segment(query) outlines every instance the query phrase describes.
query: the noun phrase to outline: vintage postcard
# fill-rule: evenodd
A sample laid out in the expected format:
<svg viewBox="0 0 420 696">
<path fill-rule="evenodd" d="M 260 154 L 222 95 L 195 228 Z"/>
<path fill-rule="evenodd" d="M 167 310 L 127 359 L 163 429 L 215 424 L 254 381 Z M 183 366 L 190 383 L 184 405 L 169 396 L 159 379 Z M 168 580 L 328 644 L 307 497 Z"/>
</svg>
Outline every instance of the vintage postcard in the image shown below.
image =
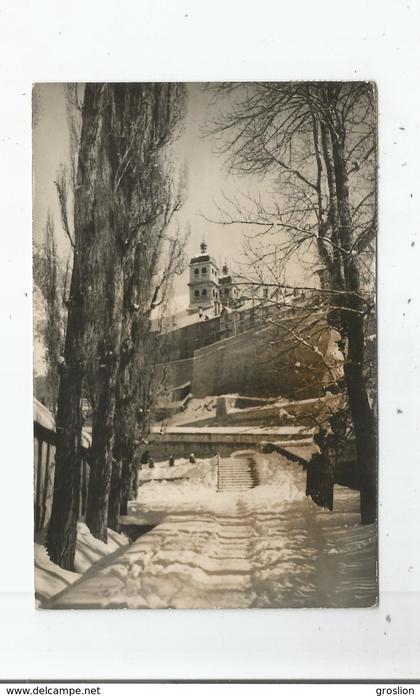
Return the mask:
<svg viewBox="0 0 420 696">
<path fill-rule="evenodd" d="M 35 84 L 33 91 L 33 217 L 35 602 L 40 609 L 373 607 L 378 601 L 377 546 L 376 289 L 377 182 L 377 113 L 375 84 L 356 82 L 139 83 Z"/>
</svg>

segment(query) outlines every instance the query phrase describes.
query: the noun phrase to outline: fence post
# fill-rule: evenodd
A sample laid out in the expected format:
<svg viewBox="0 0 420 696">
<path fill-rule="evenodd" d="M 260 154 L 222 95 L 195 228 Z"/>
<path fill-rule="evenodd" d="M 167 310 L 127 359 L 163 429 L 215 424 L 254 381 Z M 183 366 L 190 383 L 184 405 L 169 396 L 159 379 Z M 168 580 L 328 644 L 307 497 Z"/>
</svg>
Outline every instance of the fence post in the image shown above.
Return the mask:
<svg viewBox="0 0 420 696">
<path fill-rule="evenodd" d="M 42 508 L 40 522 L 42 530 L 47 522 L 47 506 L 49 487 L 49 478 L 51 462 L 51 448 L 50 443 L 46 443 L 47 445 L 46 453 L 45 458 L 45 463 L 43 487 L 42 496 Z"/>
<path fill-rule="evenodd" d="M 44 443 L 41 439 L 37 438 L 38 442 L 37 461 L 37 475 L 36 484 L 35 507 L 35 528 L 37 532 L 41 529 L 42 519 L 42 503 L 41 499 L 42 483 L 42 466 Z"/>
</svg>

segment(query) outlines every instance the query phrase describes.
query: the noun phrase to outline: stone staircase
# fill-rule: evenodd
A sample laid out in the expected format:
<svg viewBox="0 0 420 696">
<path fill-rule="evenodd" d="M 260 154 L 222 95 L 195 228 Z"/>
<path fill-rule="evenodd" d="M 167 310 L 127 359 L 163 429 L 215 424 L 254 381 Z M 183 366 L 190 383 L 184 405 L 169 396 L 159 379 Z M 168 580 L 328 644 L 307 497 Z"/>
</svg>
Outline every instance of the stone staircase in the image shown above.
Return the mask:
<svg viewBox="0 0 420 696">
<path fill-rule="evenodd" d="M 220 458 L 218 465 L 218 484 L 217 488 L 218 492 L 242 491 L 254 488 L 259 482 L 254 459 L 251 454 L 250 455 L 234 456 L 227 458 Z"/>
</svg>

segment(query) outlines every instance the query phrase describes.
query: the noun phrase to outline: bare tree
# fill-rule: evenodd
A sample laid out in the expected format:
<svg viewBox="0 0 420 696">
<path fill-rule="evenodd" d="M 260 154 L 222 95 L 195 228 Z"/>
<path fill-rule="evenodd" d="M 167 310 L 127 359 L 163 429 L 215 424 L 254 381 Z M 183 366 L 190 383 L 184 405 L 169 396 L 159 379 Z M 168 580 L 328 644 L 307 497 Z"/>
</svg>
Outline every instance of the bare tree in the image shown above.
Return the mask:
<svg viewBox="0 0 420 696">
<path fill-rule="evenodd" d="M 50 211 L 47 216 L 45 231 L 44 249 L 46 269 L 45 280 L 45 291 L 47 311 L 47 317 L 45 333 L 47 368 L 46 382 L 49 407 L 55 415 L 57 406 L 59 373 L 58 372 L 59 360 L 62 353 L 63 331 L 62 306 L 60 292 L 59 266 L 56 243 L 54 233 L 54 222 Z"/>
<path fill-rule="evenodd" d="M 73 568 L 80 481 L 80 447 L 82 422 L 81 397 L 86 388 L 93 407 L 93 438 L 87 521 L 93 534 L 105 540 L 113 445 L 115 405 L 123 326 L 123 301 L 127 272 L 139 246 L 147 241 L 145 230 L 166 213 L 166 208 L 159 208 L 159 195 L 154 201 L 147 190 L 165 146 L 175 137 L 183 112 L 183 89 L 178 85 L 128 85 L 87 84 L 82 104 L 78 90 L 67 90 L 71 141 L 78 154 L 71 158 L 70 169 L 62 167 L 57 174 L 56 186 L 60 204 L 63 228 L 70 242 L 73 254 L 72 274 L 68 300 L 68 319 L 64 355 L 60 360 L 61 377 L 57 421 L 57 451 L 53 506 L 47 544 L 51 559 L 66 568 Z M 153 276 L 153 267 L 147 267 L 149 278 Z"/>
<path fill-rule="evenodd" d="M 162 372 L 155 369 L 162 359 L 163 342 L 156 339 L 156 332 L 151 331 L 151 313 L 159 307 L 163 316 L 174 274 L 181 274 L 184 268 L 184 241 L 178 233 L 168 239 L 166 232 L 170 217 L 179 208 L 181 200 L 178 196 L 172 201 L 169 186 L 161 181 L 160 196 L 167 195 L 167 209 L 170 214 L 163 216 L 159 223 L 149 228 L 148 239 L 137 248 L 131 272 L 126 271 L 124 301 L 121 357 L 119 368 L 114 425 L 115 433 L 111 487 L 108 514 L 108 527 L 119 530 L 119 514 L 127 514 L 128 500 L 137 494 L 136 479 L 137 465 L 136 452 L 149 433 L 154 406 L 162 388 Z M 156 273 L 159 260 L 165 254 L 166 259 L 160 273 Z"/>
<path fill-rule="evenodd" d="M 44 233 L 44 240 L 42 244 L 34 248 L 33 262 L 34 278 L 45 300 L 46 318 L 42 331 L 46 354 L 46 364 L 47 370 L 45 380 L 45 393 L 43 397 L 49 409 L 55 414 L 57 403 L 59 374 L 58 368 L 64 340 L 65 310 L 63 303 L 63 296 L 66 291 L 66 270 L 63 268 L 57 253 L 57 247 L 55 238 L 54 221 L 52 214 L 48 211 Z"/>
<path fill-rule="evenodd" d="M 52 511 L 47 537 L 48 552 L 52 561 L 68 569 L 73 569 L 76 538 L 80 484 L 82 419 L 80 405 L 83 380 L 86 368 L 88 335 L 94 318 L 95 299 L 92 286 L 92 279 L 102 231 L 101 209 L 97 205 L 98 190 L 101 186 L 103 138 L 104 125 L 105 85 L 86 85 L 83 109 L 83 119 L 79 152 L 76 191 L 74 203 L 74 248 L 73 263 L 68 303 L 68 315 L 64 353 L 61 363 L 57 418 L 56 462 Z"/>
<path fill-rule="evenodd" d="M 129 355 L 132 349 L 129 344 L 131 331 L 129 314 L 133 309 L 132 285 L 137 259 L 148 260 L 148 264 L 136 269 L 144 275 L 139 283 L 141 296 L 148 287 L 156 271 L 159 260 L 159 245 L 154 244 L 154 235 L 159 236 L 169 223 L 169 213 L 175 206 L 169 207 L 164 193 L 167 175 L 164 150 L 178 134 L 184 106 L 184 90 L 179 84 L 148 84 L 130 85 L 107 85 L 108 101 L 106 111 L 106 142 L 105 147 L 106 165 L 109 170 L 106 197 L 109 227 L 105 228 L 101 237 L 101 271 L 96 274 L 97 286 L 96 293 L 100 300 L 97 352 L 95 403 L 92 432 L 92 452 L 86 522 L 93 535 L 105 541 L 107 537 L 108 507 L 111 483 L 118 382 L 122 354 Z M 136 303 L 144 307 L 142 298 Z M 124 308 L 124 300 L 131 306 Z"/>
<path fill-rule="evenodd" d="M 255 266 L 269 284 L 274 257 L 283 270 L 290 260 L 298 258 L 307 271 L 322 270 L 322 281 L 318 304 L 323 304 L 330 324 L 340 332 L 346 389 L 355 433 L 357 456 L 361 477 L 361 517 L 365 524 L 376 519 L 376 423 L 370 400 L 366 373 L 365 350 L 366 328 L 373 309 L 374 274 L 374 249 L 376 234 L 376 116 L 374 87 L 367 83 L 269 83 L 237 84 L 225 83 L 217 86 L 213 92 L 225 109 L 207 129 L 207 134 L 214 138 L 230 169 L 241 174 L 269 177 L 274 189 L 271 196 L 248 196 L 227 199 L 219 209 L 218 223 L 249 225 L 259 242 Z M 271 282 L 285 286 L 284 274 Z"/>
</svg>

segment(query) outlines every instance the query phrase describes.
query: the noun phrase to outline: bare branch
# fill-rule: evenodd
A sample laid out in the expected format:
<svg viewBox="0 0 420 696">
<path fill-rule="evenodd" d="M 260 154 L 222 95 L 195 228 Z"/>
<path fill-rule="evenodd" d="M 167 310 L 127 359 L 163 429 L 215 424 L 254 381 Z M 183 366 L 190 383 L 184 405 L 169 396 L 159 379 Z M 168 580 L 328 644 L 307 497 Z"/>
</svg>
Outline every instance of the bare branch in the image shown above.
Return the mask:
<svg viewBox="0 0 420 696">
<path fill-rule="evenodd" d="M 56 179 L 54 182 L 57 192 L 60 208 L 61 218 L 63 229 L 71 245 L 74 251 L 75 245 L 73 236 L 71 233 L 69 224 L 67 208 L 68 200 L 68 184 L 65 166 L 63 166 L 58 170 Z"/>
</svg>

